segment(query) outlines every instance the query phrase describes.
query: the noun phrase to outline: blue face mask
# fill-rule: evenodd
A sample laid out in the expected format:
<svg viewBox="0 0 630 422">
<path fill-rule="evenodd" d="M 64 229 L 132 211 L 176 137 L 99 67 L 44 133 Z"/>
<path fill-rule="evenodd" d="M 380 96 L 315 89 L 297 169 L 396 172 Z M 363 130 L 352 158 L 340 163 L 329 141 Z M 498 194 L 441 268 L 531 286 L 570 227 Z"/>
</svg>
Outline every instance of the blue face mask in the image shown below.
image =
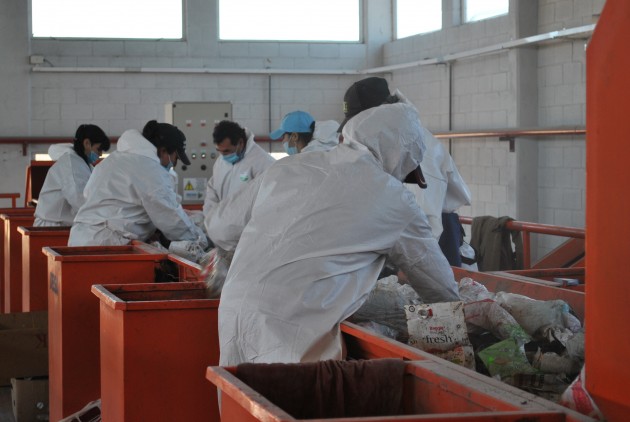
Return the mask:
<svg viewBox="0 0 630 422">
<path fill-rule="evenodd" d="M 285 152 L 289 155 L 294 155 L 298 153 L 297 147 L 293 146 L 289 146 L 289 143 L 287 142 L 283 142 L 283 146 L 285 150 Z"/>
<path fill-rule="evenodd" d="M 236 164 L 241 158 L 235 151 L 234 153 L 226 155 L 223 155 L 222 158 L 227 162 L 231 164 Z"/>
<path fill-rule="evenodd" d="M 89 155 L 87 157 L 89 164 L 93 165 L 100 157 L 101 156 L 97 153 L 93 151 L 90 151 Z"/>
<path fill-rule="evenodd" d="M 168 172 L 172 167 L 173 169 L 173 164 L 171 160 L 169 158 L 169 162 L 165 165 L 163 166 Z"/>
</svg>

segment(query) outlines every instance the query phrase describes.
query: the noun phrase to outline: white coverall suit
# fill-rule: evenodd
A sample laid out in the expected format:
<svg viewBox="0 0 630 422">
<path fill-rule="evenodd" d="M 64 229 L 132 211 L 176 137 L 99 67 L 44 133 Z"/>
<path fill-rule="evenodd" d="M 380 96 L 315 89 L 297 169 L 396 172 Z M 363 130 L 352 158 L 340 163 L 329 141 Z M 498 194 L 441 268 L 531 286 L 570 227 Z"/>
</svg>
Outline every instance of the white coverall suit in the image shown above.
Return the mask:
<svg viewBox="0 0 630 422">
<path fill-rule="evenodd" d="M 343 129 L 344 143 L 329 151 L 293 155 L 278 161 L 244 190 L 222 202 L 206 224 L 209 235 L 218 246 L 229 251 L 236 249 L 222 292 L 219 313 L 220 365 L 234 365 L 244 362 L 304 362 L 341 358 L 342 349 L 339 324 L 359 308 L 373 288 L 387 256 L 407 274 L 413 287 L 426 302 L 459 300 L 458 289 L 451 269 L 432 234 L 426 217 L 417 204 L 413 195 L 400 181 L 421 162 L 424 147 L 417 112 L 407 104 L 391 104 L 367 110 L 354 117 Z"/>
<path fill-rule="evenodd" d="M 128 130 L 120 136 L 117 146 L 117 151 L 113 152 L 96 167 L 85 189 L 86 202 L 79 210 L 70 233 L 68 246 L 77 246 L 125 245 L 134 240 L 146 241 L 158 228 L 170 241 L 187 240 L 199 241 L 202 248 L 207 246 L 207 240 L 202 230 L 194 225 L 177 200 L 170 174 L 160 163 L 156 148 L 136 130 Z"/>
<path fill-rule="evenodd" d="M 48 153 L 52 160 L 57 161 L 49 169 L 39 195 L 35 215 L 34 226 L 71 226 L 78 211 L 85 201 L 83 191 L 92 173 L 93 167 L 75 152 L 72 144 L 55 144 L 50 146 Z"/>
<path fill-rule="evenodd" d="M 427 189 L 420 189 L 418 185 L 406 184 L 407 188 L 413 192 L 420 206 L 427 216 L 435 238 L 439 239 L 443 230 L 442 219 L 442 213 L 451 213 L 456 211 L 462 206 L 471 204 L 471 194 L 467 185 L 461 176 L 451 156 L 439 140 L 430 132 L 426 128 L 422 127 L 426 149 L 421 167 L 427 183 Z M 398 90 L 394 93 L 400 100 L 412 106 L 414 105 Z"/>
<path fill-rule="evenodd" d="M 225 161 L 222 157 L 218 157 L 213 166 L 213 173 L 206 186 L 206 194 L 203 207 L 203 212 L 206 216 L 211 213 L 222 200 L 239 191 L 274 163 L 275 159 L 268 153 L 255 143 L 253 134 L 249 130 L 245 130 L 248 137 L 246 144 L 244 156 L 241 160 L 234 164 Z"/>
</svg>

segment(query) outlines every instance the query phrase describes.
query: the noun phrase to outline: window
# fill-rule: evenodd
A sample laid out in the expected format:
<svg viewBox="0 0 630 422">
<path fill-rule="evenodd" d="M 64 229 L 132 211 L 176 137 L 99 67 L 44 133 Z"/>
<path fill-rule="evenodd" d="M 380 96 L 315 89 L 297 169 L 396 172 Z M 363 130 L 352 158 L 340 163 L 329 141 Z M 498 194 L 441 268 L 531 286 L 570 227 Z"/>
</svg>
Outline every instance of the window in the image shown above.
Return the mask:
<svg viewBox="0 0 630 422">
<path fill-rule="evenodd" d="M 442 0 L 397 0 L 396 5 L 396 37 L 398 39 L 414 35 L 439 30 L 442 28 Z"/>
<path fill-rule="evenodd" d="M 137 39 L 181 39 L 183 35 L 183 12 L 182 0 L 32 0 L 32 37 L 59 38 Z"/>
<path fill-rule="evenodd" d="M 360 41 L 360 0 L 270 0 L 266 1 L 256 0 L 219 0 L 219 39 L 224 40 L 249 40 L 354 42 Z"/>
<path fill-rule="evenodd" d="M 465 22 L 470 22 L 477 21 L 501 15 L 507 14 L 509 10 L 509 0 L 463 0 L 463 7 L 465 11 Z"/>
</svg>

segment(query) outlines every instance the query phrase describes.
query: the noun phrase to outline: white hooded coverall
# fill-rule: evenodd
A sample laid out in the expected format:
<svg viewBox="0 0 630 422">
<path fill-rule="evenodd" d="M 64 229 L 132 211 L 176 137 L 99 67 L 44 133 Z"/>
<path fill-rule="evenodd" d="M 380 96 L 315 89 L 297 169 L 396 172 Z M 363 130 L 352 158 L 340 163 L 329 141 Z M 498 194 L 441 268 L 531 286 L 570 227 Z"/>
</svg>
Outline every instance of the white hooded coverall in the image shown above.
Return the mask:
<svg viewBox="0 0 630 422">
<path fill-rule="evenodd" d="M 241 160 L 234 164 L 229 163 L 220 156 L 216 160 L 213 167 L 213 173 L 207 184 L 203 208 L 204 215 L 211 213 L 222 200 L 239 191 L 274 163 L 275 159 L 254 142 L 254 136 L 249 130 L 245 130 L 248 137 L 246 144 L 244 157 Z"/>
<path fill-rule="evenodd" d="M 374 286 L 387 256 L 408 275 L 412 285 L 426 302 L 460 300 L 452 271 L 432 234 L 425 215 L 418 206 L 413 195 L 400 181 L 417 166 L 422 157 L 423 146 L 417 111 L 405 104 L 392 104 L 364 111 L 353 118 L 344 128 L 344 143 L 329 151 L 293 155 L 278 161 L 245 189 L 221 203 L 214 214 L 205 220 L 208 233 L 218 246 L 229 251 L 236 249 L 222 292 L 219 313 L 220 365 L 234 365 L 244 362 L 303 362 L 341 358 L 340 323 L 359 308 Z"/>
<path fill-rule="evenodd" d="M 451 156 L 439 140 L 430 132 L 426 128 L 422 127 L 426 149 L 421 167 L 427 183 L 427 189 L 421 189 L 418 185 L 409 184 L 405 186 L 414 193 L 420 206 L 427 216 L 435 238 L 439 239 L 443 231 L 442 218 L 442 213 L 451 213 L 457 211 L 460 207 L 471 203 L 471 194 L 466 183 L 461 176 Z M 414 106 L 398 89 L 395 94 L 399 99 L 409 105 Z"/>
<path fill-rule="evenodd" d="M 35 212 L 34 226 L 71 226 L 74 218 L 78 211 L 85 201 L 83 191 L 92 173 L 93 167 L 75 152 L 72 144 L 54 144 L 49 147 L 48 153 L 52 160 L 56 161 L 49 169 L 39 195 Z"/>
<path fill-rule="evenodd" d="M 170 241 L 187 240 L 197 240 L 206 246 L 207 242 L 202 230 L 195 226 L 178 202 L 169 173 L 160 163 L 156 148 L 136 130 L 128 130 L 122 134 L 118 141 L 117 150 L 111 154 L 96 167 L 85 189 L 86 202 L 79 210 L 70 233 L 68 246 L 126 245 L 133 240 L 146 241 L 158 228 Z"/>
<path fill-rule="evenodd" d="M 339 127 L 339 122 L 332 120 L 326 121 L 316 121 L 313 137 L 309 143 L 300 152 L 321 151 L 328 151 L 338 145 L 338 141 L 339 135 L 337 131 Z"/>
</svg>

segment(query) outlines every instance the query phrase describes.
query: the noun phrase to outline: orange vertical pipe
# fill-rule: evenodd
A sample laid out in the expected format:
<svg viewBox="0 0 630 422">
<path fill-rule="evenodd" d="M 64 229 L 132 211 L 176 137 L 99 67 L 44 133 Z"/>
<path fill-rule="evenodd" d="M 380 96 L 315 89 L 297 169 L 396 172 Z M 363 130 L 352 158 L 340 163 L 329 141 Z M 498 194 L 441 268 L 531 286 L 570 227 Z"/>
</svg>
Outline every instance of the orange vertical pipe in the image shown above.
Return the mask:
<svg viewBox="0 0 630 422">
<path fill-rule="evenodd" d="M 627 333 L 630 319 L 630 289 L 627 284 L 628 242 L 630 238 L 630 226 L 623 221 L 630 213 L 630 198 L 628 194 L 630 145 L 626 125 L 630 111 L 630 59 L 628 43 L 630 39 L 630 2 L 626 0 L 607 0 L 587 50 L 587 147 L 586 262 L 586 318 L 586 386 L 608 421 L 627 421 L 630 414 L 630 393 L 628 389 L 630 367 L 624 360 L 630 353 L 630 338 Z"/>
</svg>

